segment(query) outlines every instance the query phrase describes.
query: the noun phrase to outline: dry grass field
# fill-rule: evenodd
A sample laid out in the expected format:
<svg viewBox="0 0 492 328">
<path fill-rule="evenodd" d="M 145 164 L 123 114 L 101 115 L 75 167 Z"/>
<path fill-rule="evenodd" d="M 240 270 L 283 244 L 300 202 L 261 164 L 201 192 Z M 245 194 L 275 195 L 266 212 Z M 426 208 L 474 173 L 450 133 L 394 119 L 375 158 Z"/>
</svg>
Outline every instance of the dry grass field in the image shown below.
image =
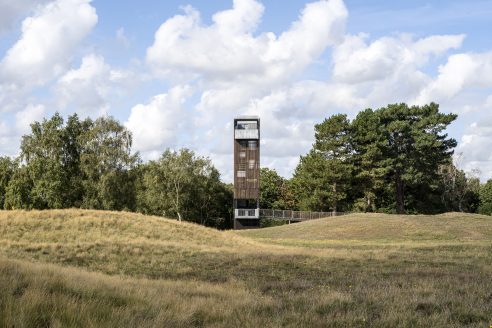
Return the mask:
<svg viewBox="0 0 492 328">
<path fill-rule="evenodd" d="M 436 216 L 404 216 L 373 214 L 356 214 L 258 230 L 222 232 L 188 223 L 130 213 L 77 210 L 52 211 L 0 211 L 0 327 L 239 327 L 488 327 L 492 322 L 492 217 L 454 213 Z"/>
</svg>

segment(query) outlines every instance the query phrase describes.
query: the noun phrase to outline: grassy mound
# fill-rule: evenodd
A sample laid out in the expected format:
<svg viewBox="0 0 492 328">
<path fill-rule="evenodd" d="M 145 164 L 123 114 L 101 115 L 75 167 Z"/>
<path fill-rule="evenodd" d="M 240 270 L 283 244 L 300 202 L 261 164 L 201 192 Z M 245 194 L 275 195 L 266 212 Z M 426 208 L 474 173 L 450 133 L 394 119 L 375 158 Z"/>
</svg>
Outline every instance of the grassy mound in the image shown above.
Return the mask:
<svg viewBox="0 0 492 328">
<path fill-rule="evenodd" d="M 239 245 L 243 242 L 242 238 L 232 236 L 226 233 L 204 227 L 200 225 L 157 217 L 127 212 L 116 212 L 72 209 L 70 210 L 31 211 L 0 211 L 0 233 L 4 240 L 17 240 L 32 243 L 89 243 L 109 241 L 120 243 L 131 242 L 162 242 L 173 243 L 185 247 L 195 247 L 199 246 L 218 247 Z"/>
<path fill-rule="evenodd" d="M 207 254 L 211 261 L 220 261 L 235 249 L 249 249 L 255 242 L 228 232 L 222 232 L 195 224 L 162 218 L 131 213 L 83 210 L 55 210 L 51 211 L 5 211 L 0 213 L 0 250 L 10 258 L 33 260 L 81 267 L 110 274 L 122 274 L 152 278 L 166 278 L 181 277 L 186 273 L 193 277 L 194 268 L 201 260 L 201 254 Z"/>
<path fill-rule="evenodd" d="M 492 240 L 492 217 L 474 214 L 458 213 L 449 213 L 438 215 L 405 215 L 365 214 L 352 214 L 344 216 L 333 217 L 262 229 L 239 231 L 240 236 L 274 240 L 290 239 L 314 241 L 318 240 L 341 241 L 347 240 L 381 242 L 387 241 L 393 243 L 398 241 L 405 242 L 437 242 L 441 241 L 445 242 L 488 241 Z"/>
<path fill-rule="evenodd" d="M 222 232 L 192 224 L 137 214 L 78 210 L 0 212 L 0 326 L 138 326 L 147 327 L 170 326 L 269 327 L 284 326 L 373 326 L 402 327 L 457 326 L 484 327 L 492 322 L 492 218 L 475 215 L 452 214 L 430 216 L 352 215 L 258 230 L 234 232 Z"/>
</svg>

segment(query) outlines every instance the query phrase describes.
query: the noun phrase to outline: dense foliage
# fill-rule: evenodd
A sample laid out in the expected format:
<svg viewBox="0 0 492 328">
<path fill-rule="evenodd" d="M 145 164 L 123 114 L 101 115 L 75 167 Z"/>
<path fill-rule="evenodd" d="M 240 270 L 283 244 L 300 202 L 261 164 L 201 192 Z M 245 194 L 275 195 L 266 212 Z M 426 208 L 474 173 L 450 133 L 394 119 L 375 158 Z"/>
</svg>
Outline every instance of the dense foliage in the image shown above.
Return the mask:
<svg viewBox="0 0 492 328">
<path fill-rule="evenodd" d="M 480 201 L 479 197 L 480 181 L 474 174 L 467 175 L 453 164 L 453 151 L 457 143 L 445 133 L 445 129 L 456 119 L 457 115 L 440 113 L 438 104 L 431 103 L 423 106 L 409 106 L 405 104 L 396 104 L 375 110 L 367 109 L 361 112 L 351 122 L 346 115 L 337 114 L 330 117 L 315 126 L 315 142 L 308 154 L 302 156 L 291 180 L 287 181 L 295 198 L 295 209 L 321 211 L 350 211 L 404 213 L 435 213 L 451 211 L 477 212 Z M 281 197 L 277 199 L 270 198 L 269 203 L 282 204 Z M 482 204 L 486 203 L 486 196 L 481 196 Z"/>
<path fill-rule="evenodd" d="M 260 208 L 269 209 L 293 209 L 296 205 L 295 200 L 290 181 L 282 177 L 273 169 L 265 168 L 261 168 L 260 173 Z"/>
<path fill-rule="evenodd" d="M 480 200 L 480 204 L 479 211 L 481 214 L 492 215 L 492 179 L 486 182 L 480 189 L 479 196 Z"/>
<path fill-rule="evenodd" d="M 196 156 L 191 150 L 183 149 L 178 152 L 166 150 L 157 161 L 152 161 L 139 167 L 139 181 L 137 185 L 137 211 L 148 214 L 161 215 L 169 217 L 177 217 L 180 221 L 184 218 L 206 225 L 224 228 L 230 227 L 230 220 L 232 200 L 232 190 L 220 181 L 220 174 L 208 159 Z"/>
<path fill-rule="evenodd" d="M 219 173 L 206 158 L 197 157 L 193 152 L 186 150 L 178 152 L 165 151 L 159 160 L 143 164 L 137 153 L 132 153 L 132 137 L 130 132 L 122 125 L 111 117 L 103 117 L 96 120 L 80 120 L 77 115 L 70 116 L 65 123 L 60 114 L 55 114 L 52 118 L 31 124 L 31 133 L 22 137 L 20 156 L 14 161 L 7 157 L 0 157 L 0 208 L 11 209 L 51 209 L 76 207 L 95 209 L 138 211 L 150 214 L 180 218 L 226 229 L 230 223 L 230 205 L 232 201 L 231 188 L 221 182 Z"/>
<path fill-rule="evenodd" d="M 0 208 L 1 210 L 4 206 L 6 191 L 8 187 L 10 181 L 15 172 L 15 165 L 12 160 L 8 157 L 0 157 Z"/>
</svg>

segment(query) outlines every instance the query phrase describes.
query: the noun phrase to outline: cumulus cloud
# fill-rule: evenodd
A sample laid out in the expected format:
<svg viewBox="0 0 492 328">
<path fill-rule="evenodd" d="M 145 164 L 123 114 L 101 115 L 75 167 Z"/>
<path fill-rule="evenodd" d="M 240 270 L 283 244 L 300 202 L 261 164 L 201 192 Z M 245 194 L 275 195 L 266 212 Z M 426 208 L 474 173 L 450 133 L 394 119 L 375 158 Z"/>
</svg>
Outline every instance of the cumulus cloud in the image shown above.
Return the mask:
<svg viewBox="0 0 492 328">
<path fill-rule="evenodd" d="M 479 122 L 474 122 L 467 127 L 464 134 L 462 136 L 457 149 L 457 152 L 463 154 L 463 168 L 467 171 L 471 171 L 478 168 L 481 172 L 483 178 L 488 179 L 492 178 L 492 153 L 488 150 L 492 149 L 492 116 L 489 115 Z"/>
<path fill-rule="evenodd" d="M 314 134 L 314 119 L 308 115 L 302 116 L 295 113 L 303 111 L 302 107 L 298 106 L 296 96 L 289 90 L 280 90 L 260 99 L 250 105 L 246 111 L 246 114 L 261 116 L 262 136 L 265 152 L 270 156 L 279 158 L 293 156 L 307 152 L 311 145 Z"/>
<path fill-rule="evenodd" d="M 224 88 L 211 88 L 204 90 L 201 96 L 200 101 L 197 106 L 198 110 L 205 113 L 209 113 L 212 111 L 224 114 L 230 113 L 231 111 L 242 107 L 257 95 L 257 90 L 247 85 L 234 84 Z"/>
<path fill-rule="evenodd" d="M 448 51 L 461 45 L 465 35 L 446 35 L 432 36 L 415 40 L 411 36 L 403 35 L 396 37 L 385 37 L 367 43 L 368 36 L 364 35 L 353 36 L 348 34 L 342 42 L 334 46 L 333 63 L 333 79 L 324 81 L 314 80 L 299 80 L 281 84 L 279 87 L 266 89 L 239 82 L 234 83 L 222 88 L 209 88 L 204 91 L 197 107 L 201 115 L 199 122 L 225 125 L 230 117 L 243 113 L 260 115 L 264 120 L 264 135 L 266 149 L 276 156 L 291 156 L 305 152 L 311 146 L 313 135 L 313 124 L 337 112 L 353 114 L 366 107 L 378 107 L 393 102 L 412 100 L 427 84 L 431 78 L 419 70 L 433 57 L 442 56 Z M 216 150 L 222 153 L 229 149 L 219 143 Z M 280 143 L 285 143 L 285 147 L 269 147 L 274 144 L 273 139 Z"/>
<path fill-rule="evenodd" d="M 15 155 L 16 149 L 19 142 L 18 137 L 14 132 L 12 126 L 5 121 L 0 121 L 0 143 L 1 155 L 11 155 L 9 156 Z"/>
<path fill-rule="evenodd" d="M 91 54 L 82 58 L 81 64 L 79 68 L 70 70 L 60 77 L 54 88 L 59 107 L 64 108 L 70 107 L 80 113 L 91 116 L 105 115 L 109 107 L 109 98 L 117 92 L 120 87 L 124 88 L 132 84 L 136 79 L 134 75 L 131 71 L 113 69 L 107 64 L 102 56 Z"/>
<path fill-rule="evenodd" d="M 466 89 L 475 87 L 480 88 L 492 87 L 492 52 L 478 54 L 472 53 L 464 53 L 451 55 L 445 64 L 439 67 L 439 75 L 421 91 L 416 100 L 419 104 L 431 101 L 439 101 L 452 98 Z"/>
<path fill-rule="evenodd" d="M 147 62 L 156 72 L 166 75 L 201 77 L 210 81 L 238 79 L 262 84 L 283 81 L 298 73 L 322 54 L 326 47 L 335 43 L 342 37 L 347 13 L 342 0 L 319 1 L 306 5 L 298 20 L 292 24 L 290 29 L 277 36 L 273 33 L 254 34 L 262 16 L 264 8 L 260 3 L 254 0 L 234 0 L 233 8 L 213 15 L 213 24 L 206 26 L 202 23 L 199 12 L 191 7 L 186 7 L 184 15 L 174 16 L 162 24 L 155 35 L 154 44 L 147 49 Z"/>
<path fill-rule="evenodd" d="M 417 38 L 409 34 L 399 34 L 372 39 L 368 34 L 344 35 L 347 12 L 342 1 L 317 1 L 306 5 L 295 22 L 283 33 L 255 33 L 266 9 L 256 0 L 235 0 L 232 9 L 214 14 L 211 24 L 204 24 L 198 11 L 191 7 L 186 7 L 184 14 L 175 16 L 164 22 L 156 33 L 153 45 L 147 49 L 146 61 L 155 73 L 172 81 L 196 81 L 201 93 L 198 103 L 194 105 L 195 115 L 194 123 L 201 140 L 206 142 L 207 149 L 201 149 L 197 142 L 195 148 L 221 159 L 219 164 L 230 170 L 225 159 L 232 150 L 230 139 L 232 117 L 245 113 L 259 115 L 262 119 L 263 165 L 277 168 L 282 174 L 290 175 L 300 154 L 307 152 L 313 141 L 313 125 L 331 115 L 340 112 L 354 115 L 357 111 L 367 107 L 375 108 L 396 102 L 420 103 L 439 100 L 463 93 L 471 86 L 487 85 L 490 75 L 487 55 L 454 54 L 449 57 L 449 53 L 462 47 L 466 35 L 433 35 Z M 332 46 L 331 69 L 326 68 L 326 80 L 304 80 L 302 74 L 322 56 Z M 427 65 L 448 60 L 440 69 L 437 77 L 432 77 L 432 68 Z M 472 109 L 473 104 L 465 96 L 459 106 Z M 469 60 L 452 63 L 464 56 Z M 451 105 L 445 108 L 455 110 Z"/>
<path fill-rule="evenodd" d="M 342 0 L 319 1 L 307 4 L 289 29 L 277 35 L 273 33 L 255 33 L 265 8 L 255 0 L 235 0 L 232 9 L 219 12 L 212 17 L 212 25 L 203 25 L 199 12 L 188 6 L 184 14 L 172 17 L 162 24 L 155 35 L 154 44 L 147 49 L 147 62 L 156 73 L 171 79 L 178 78 L 199 81 L 201 92 L 200 100 L 193 108 L 196 114 L 192 120 L 201 138 L 190 140 L 193 147 L 205 155 L 213 154 L 212 158 L 225 158 L 230 154 L 232 145 L 230 139 L 232 117 L 245 113 L 260 114 L 265 123 L 262 128 L 264 148 L 272 154 L 265 164 L 269 166 L 276 155 L 292 162 L 292 156 L 296 157 L 310 147 L 312 134 L 312 109 L 304 107 L 307 102 L 311 104 L 310 86 L 289 85 L 297 80 L 304 69 L 315 62 L 327 48 L 342 40 L 347 12 Z M 330 103 L 328 91 L 335 91 L 337 100 L 343 91 L 336 87 L 327 87 L 315 94 L 322 96 L 326 103 Z M 275 147 L 274 141 L 285 143 L 285 147 Z M 293 122 L 298 118 L 303 122 Z M 291 167 L 281 172 L 290 171 Z M 220 169 L 221 164 L 216 162 Z"/>
<path fill-rule="evenodd" d="M 102 57 L 93 54 L 84 57 L 80 66 L 78 69 L 72 69 L 65 73 L 58 81 L 55 90 L 60 107 L 64 108 L 72 104 L 76 106 L 77 110 L 87 113 L 93 112 L 100 115 L 104 114 L 107 108 L 106 98 L 108 91 L 108 79 L 110 72 L 110 67 L 104 61 Z"/>
<path fill-rule="evenodd" d="M 12 28 L 15 22 L 31 11 L 35 9 L 37 5 L 40 5 L 50 0 L 18 0 L 14 1 L 8 0 L 0 0 L 0 33 L 7 31 Z"/>
<path fill-rule="evenodd" d="M 8 51 L 0 63 L 0 82 L 10 88 L 21 89 L 43 84 L 62 74 L 69 64 L 71 57 L 78 45 L 97 23 L 97 16 L 94 8 L 90 4 L 90 0 L 58 0 L 37 8 L 34 14 L 23 21 L 21 37 Z"/>
<path fill-rule="evenodd" d="M 334 67 L 333 74 L 334 78 L 338 81 L 350 83 L 358 83 L 386 79 L 397 74 L 403 69 L 409 68 L 416 69 L 426 64 L 431 56 L 439 56 L 444 54 L 451 49 L 455 49 L 460 47 L 464 39 L 465 35 L 436 35 L 414 41 L 409 37 L 404 35 L 398 38 L 392 37 L 383 37 L 369 44 L 364 40 L 368 37 L 364 34 L 356 36 L 350 35 L 346 37 L 343 43 L 336 48 L 333 57 Z"/>
<path fill-rule="evenodd" d="M 285 176 L 289 176 L 295 167 L 300 155 L 308 151 L 313 141 L 315 120 L 312 115 L 313 109 L 304 106 L 309 106 L 308 94 L 301 96 L 297 87 L 278 89 L 264 96 L 250 99 L 240 99 L 237 107 L 231 107 L 228 112 L 219 114 L 209 111 L 209 119 L 205 125 L 201 126 L 200 140 L 193 146 L 203 154 L 211 157 L 219 169 L 223 170 L 225 179 L 231 178 L 232 145 L 232 125 L 231 121 L 233 117 L 244 114 L 249 115 L 257 115 L 261 117 L 262 161 L 262 167 L 275 167 L 279 173 Z M 200 118 L 208 118 L 205 110 Z M 202 102 L 201 105 L 206 106 L 211 104 Z M 228 93 L 224 92 L 224 97 Z M 330 111 L 326 111 L 327 116 Z"/>
<path fill-rule="evenodd" d="M 24 108 L 15 114 L 10 120 L 0 121 L 0 147 L 1 151 L 0 156 L 5 155 L 14 156 L 18 155 L 21 137 L 26 134 L 31 133 L 30 124 L 35 121 L 40 121 L 44 118 L 45 109 L 44 105 L 38 104 L 29 104 Z"/>
<path fill-rule="evenodd" d="M 148 104 L 139 104 L 133 107 L 125 126 L 133 133 L 134 149 L 143 153 L 144 157 L 154 157 L 162 152 L 167 147 L 174 148 L 180 129 L 186 125 L 187 119 L 186 113 L 183 107 L 184 103 L 191 94 L 192 90 L 188 85 L 183 86 L 177 86 L 171 89 L 166 93 L 157 95 L 152 98 Z"/>
<path fill-rule="evenodd" d="M 31 130 L 29 125 L 35 121 L 40 121 L 43 119 L 45 112 L 45 106 L 40 104 L 29 104 L 26 108 L 21 111 L 17 112 L 15 116 L 16 120 L 15 122 L 16 130 L 16 134 L 23 135 L 28 134 Z"/>
<path fill-rule="evenodd" d="M 431 60 L 444 55 L 450 50 L 460 47 L 465 35 L 439 35 L 416 39 L 409 35 L 381 38 L 368 43 L 369 36 L 363 34 L 341 37 L 340 30 L 333 27 L 324 29 L 326 34 L 312 33 L 316 28 L 310 27 L 308 21 L 314 24 L 323 21 L 323 17 L 332 17 L 332 11 L 323 11 L 328 2 L 317 2 L 306 6 L 298 21 L 288 30 L 275 39 L 278 43 L 270 43 L 265 46 L 266 52 L 261 58 L 271 58 L 275 64 L 265 66 L 274 67 L 278 72 L 291 73 L 296 71 L 295 67 L 305 69 L 307 64 L 313 61 L 312 53 L 320 54 L 329 45 L 334 46 L 332 79 L 320 80 L 304 80 L 294 75 L 291 80 L 286 79 L 277 84 L 272 82 L 267 89 L 264 83 L 251 83 L 246 79 L 237 79 L 227 83 L 209 86 L 203 92 L 200 101 L 196 107 L 199 114 L 197 122 L 209 127 L 205 135 L 210 150 L 215 154 L 224 155 L 233 151 L 227 137 L 218 142 L 213 140 L 217 136 L 211 131 L 224 131 L 229 134 L 231 117 L 246 113 L 259 115 L 262 119 L 263 154 L 269 154 L 264 157 L 263 165 L 271 167 L 281 163 L 292 163 L 278 170 L 288 175 L 292 172 L 294 159 L 308 151 L 312 144 L 314 136 L 313 126 L 325 118 L 339 112 L 354 114 L 363 108 L 383 106 L 391 102 L 412 101 L 427 84 L 432 79 L 420 70 Z M 269 79 L 268 68 L 262 78 L 269 81 L 278 81 Z M 295 49 L 296 55 L 287 49 Z M 230 68 L 230 72 L 239 73 Z M 242 60 L 238 57 L 237 65 Z"/>
</svg>

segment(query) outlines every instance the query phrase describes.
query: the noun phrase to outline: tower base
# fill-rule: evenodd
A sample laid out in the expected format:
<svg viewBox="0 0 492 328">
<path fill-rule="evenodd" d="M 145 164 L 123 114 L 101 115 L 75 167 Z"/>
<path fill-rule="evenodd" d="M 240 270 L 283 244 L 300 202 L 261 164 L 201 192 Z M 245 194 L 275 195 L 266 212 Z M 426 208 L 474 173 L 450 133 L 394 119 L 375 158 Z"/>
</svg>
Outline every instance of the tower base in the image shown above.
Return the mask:
<svg viewBox="0 0 492 328">
<path fill-rule="evenodd" d="M 234 228 L 235 230 L 246 229 L 253 229 L 260 228 L 260 219 L 254 218 L 255 219 L 247 218 L 235 218 L 234 221 Z"/>
</svg>

